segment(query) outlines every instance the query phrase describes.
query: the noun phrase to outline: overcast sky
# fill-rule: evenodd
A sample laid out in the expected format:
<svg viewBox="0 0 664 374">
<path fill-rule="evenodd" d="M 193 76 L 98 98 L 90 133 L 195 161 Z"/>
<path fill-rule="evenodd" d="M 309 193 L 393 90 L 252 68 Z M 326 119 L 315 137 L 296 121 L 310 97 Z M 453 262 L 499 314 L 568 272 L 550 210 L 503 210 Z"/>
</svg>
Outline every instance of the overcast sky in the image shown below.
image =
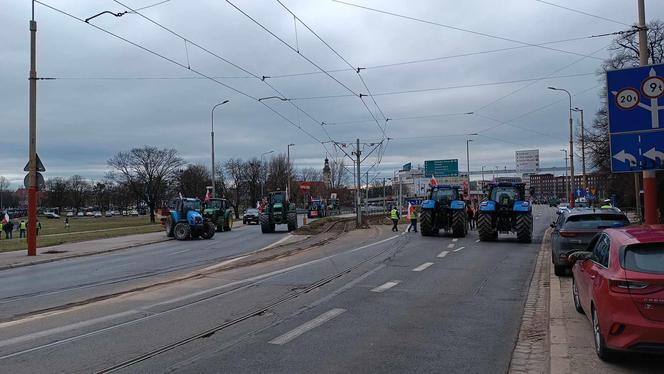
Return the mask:
<svg viewBox="0 0 664 374">
<path fill-rule="evenodd" d="M 334 156 L 334 146 L 319 141 L 377 141 L 384 137 L 368 109 L 383 127 L 387 116 L 386 135 L 392 138 L 380 163 L 381 178 L 408 161 L 416 165 L 427 159 L 458 158 L 461 170 L 466 170 L 465 134 L 478 132 L 470 146 L 471 169 L 513 168 L 516 149 L 539 149 L 542 167 L 565 165 L 560 149 L 567 147 L 567 96 L 547 89 L 547 85 L 565 88 L 574 94 L 574 105 L 585 109 L 588 125 L 600 103 L 598 70 L 612 37 L 591 38 L 532 47 L 528 45 L 626 30 L 636 19 L 636 0 L 554 0 L 550 2 L 601 17 L 592 17 L 534 0 L 433 0 L 427 1 L 347 0 L 352 3 L 471 31 L 467 32 L 402 18 L 326 0 L 281 0 L 284 4 L 346 60 L 360 71 L 380 110 L 369 97 L 360 98 L 351 94 L 369 94 L 357 74 L 299 22 L 296 36 L 294 18 L 275 0 L 232 0 L 235 5 L 302 54 L 298 54 L 224 1 L 172 0 L 139 12 L 191 41 L 186 42 L 135 13 L 118 18 L 106 14 L 91 21 L 95 25 L 153 51 L 185 67 L 179 66 L 75 19 L 36 3 L 38 30 L 37 76 L 59 78 L 38 82 L 38 152 L 47 169 L 45 177 L 79 175 L 96 180 L 107 171 L 106 161 L 116 152 L 147 145 L 177 149 L 188 162 L 210 163 L 210 109 L 225 98 L 231 101 L 215 111 L 216 159 L 250 158 L 271 150 L 284 153 L 289 142 L 296 167 L 322 167 L 327 150 Z M 0 172 L 17 186 L 22 183 L 28 150 L 29 0 L 3 0 L 0 21 L 0 69 Z M 82 1 L 43 0 L 47 4 L 83 19 L 106 10 L 117 12 L 128 10 L 112 0 Z M 289 98 L 332 97 L 285 102 L 272 99 L 263 102 L 313 136 L 306 134 L 255 100 L 277 94 L 266 82 Z M 647 0 L 647 19 L 664 16 L 664 1 Z M 121 0 L 133 9 L 154 4 L 159 0 Z M 217 57 L 223 58 L 258 76 L 271 76 L 262 82 Z M 466 54 L 458 57 L 392 66 L 383 65 Z M 339 82 L 324 74 L 302 56 L 326 70 L 347 70 L 329 73 Z M 394 94 L 398 92 L 445 87 L 449 89 Z M 221 82 L 249 95 L 244 96 L 217 83 Z M 312 72 L 320 73 L 280 78 L 276 76 Z M 218 81 L 203 78 L 186 66 Z M 510 84 L 482 85 L 516 80 Z M 298 114 L 293 103 L 307 113 Z M 199 49 L 196 43 L 219 57 Z"/>
</svg>

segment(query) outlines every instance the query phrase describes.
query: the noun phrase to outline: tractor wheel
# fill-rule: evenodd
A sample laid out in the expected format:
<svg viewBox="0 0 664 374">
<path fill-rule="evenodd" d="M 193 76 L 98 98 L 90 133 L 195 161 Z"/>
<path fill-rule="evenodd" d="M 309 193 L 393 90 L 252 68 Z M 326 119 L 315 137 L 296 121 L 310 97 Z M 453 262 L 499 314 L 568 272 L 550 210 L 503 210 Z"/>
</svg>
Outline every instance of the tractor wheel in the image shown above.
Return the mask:
<svg viewBox="0 0 664 374">
<path fill-rule="evenodd" d="M 189 238 L 191 233 L 191 229 L 189 225 L 187 223 L 181 222 L 176 224 L 173 231 L 174 231 L 174 235 L 177 240 L 185 240 Z"/>
<path fill-rule="evenodd" d="M 204 239 L 210 239 L 215 235 L 216 229 L 215 225 L 211 222 L 205 222 L 204 225 L 203 229 L 200 235 Z"/>
<path fill-rule="evenodd" d="M 452 214 L 452 230 L 453 236 L 458 237 L 465 237 L 466 233 L 466 226 L 465 211 L 461 210 L 454 210 Z"/>
<path fill-rule="evenodd" d="M 260 214 L 260 219 L 259 217 L 261 228 L 262 233 L 270 233 L 269 215 L 265 214 Z"/>
<path fill-rule="evenodd" d="M 516 227 L 515 227 L 517 234 L 517 238 L 519 242 L 526 243 L 532 243 L 532 216 L 529 214 L 519 214 L 516 219 Z"/>
<path fill-rule="evenodd" d="M 288 232 L 290 232 L 297 229 L 298 227 L 297 213 L 291 212 L 293 213 L 288 213 L 287 219 L 288 223 Z"/>
<path fill-rule="evenodd" d="M 490 241 L 496 239 L 497 233 L 493 230 L 491 216 L 485 213 L 479 213 L 477 224 L 478 229 L 479 237 L 481 241 Z"/>
<path fill-rule="evenodd" d="M 432 227 L 433 223 L 432 211 L 428 209 L 423 209 L 420 214 L 420 231 L 422 236 L 433 236 L 433 231 Z"/>
<path fill-rule="evenodd" d="M 174 235 L 174 228 L 172 223 L 172 219 L 169 217 L 165 222 L 165 229 L 167 237 L 173 237 Z"/>
</svg>

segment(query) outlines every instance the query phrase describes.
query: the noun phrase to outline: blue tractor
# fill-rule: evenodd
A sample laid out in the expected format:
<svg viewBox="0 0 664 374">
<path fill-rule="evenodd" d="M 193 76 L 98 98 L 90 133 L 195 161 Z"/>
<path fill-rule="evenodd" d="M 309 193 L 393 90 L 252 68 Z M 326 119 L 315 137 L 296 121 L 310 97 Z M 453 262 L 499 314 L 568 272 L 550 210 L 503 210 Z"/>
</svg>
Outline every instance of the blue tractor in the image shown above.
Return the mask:
<svg viewBox="0 0 664 374">
<path fill-rule="evenodd" d="M 180 197 L 172 201 L 169 214 L 170 216 L 165 219 L 164 226 L 168 237 L 174 237 L 178 240 L 185 240 L 190 238 L 195 239 L 199 237 L 206 239 L 210 239 L 214 236 L 216 229 L 214 223 L 206 219 L 201 213 L 201 201 L 196 198 L 184 198 Z"/>
<path fill-rule="evenodd" d="M 440 229 L 450 232 L 457 237 L 465 237 L 468 230 L 468 221 L 465 202 L 460 199 L 459 187 L 448 185 L 435 185 L 430 189 L 428 199 L 422 203 L 420 216 L 421 232 L 422 236 L 430 236 L 438 233 Z"/>
<path fill-rule="evenodd" d="M 479 213 L 477 219 L 477 226 L 480 240 L 485 241 L 497 240 L 499 233 L 516 233 L 518 241 L 528 243 L 532 242 L 532 232 L 533 226 L 532 207 L 529 201 L 525 201 L 525 184 L 518 182 L 502 182 L 490 184 L 488 190 L 488 200 L 480 202 Z"/>
</svg>

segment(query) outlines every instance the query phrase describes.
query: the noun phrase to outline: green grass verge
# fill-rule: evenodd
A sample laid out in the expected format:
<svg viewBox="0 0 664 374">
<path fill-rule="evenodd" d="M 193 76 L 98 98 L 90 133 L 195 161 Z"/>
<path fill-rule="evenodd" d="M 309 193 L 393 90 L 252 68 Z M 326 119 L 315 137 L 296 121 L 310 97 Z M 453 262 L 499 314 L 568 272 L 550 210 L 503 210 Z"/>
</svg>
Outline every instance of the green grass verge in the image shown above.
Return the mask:
<svg viewBox="0 0 664 374">
<path fill-rule="evenodd" d="M 49 219 L 41 218 L 42 230 L 40 230 L 37 243 L 38 248 L 83 241 L 116 237 L 162 231 L 161 224 L 149 224 L 149 217 L 144 216 L 134 217 L 69 218 L 70 226 L 67 230 L 64 226 L 64 218 L 58 219 Z M 3 231 L 0 243 L 0 252 L 23 250 L 27 250 L 27 243 L 25 239 L 18 239 L 18 234 L 15 230 L 13 239 L 6 239 Z"/>
</svg>

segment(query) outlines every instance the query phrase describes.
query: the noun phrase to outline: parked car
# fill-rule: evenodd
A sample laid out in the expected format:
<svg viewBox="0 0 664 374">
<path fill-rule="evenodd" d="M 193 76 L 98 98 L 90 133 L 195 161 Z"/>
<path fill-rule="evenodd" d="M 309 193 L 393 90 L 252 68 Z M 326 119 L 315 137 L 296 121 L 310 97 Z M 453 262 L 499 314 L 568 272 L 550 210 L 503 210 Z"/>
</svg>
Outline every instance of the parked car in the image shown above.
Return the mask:
<svg viewBox="0 0 664 374">
<path fill-rule="evenodd" d="M 105 216 L 108 217 L 113 217 L 113 212 L 109 210 L 110 211 L 106 211 Z"/>
<path fill-rule="evenodd" d="M 572 270 L 573 280 L 572 287 L 574 304 L 577 311 L 586 315 L 592 324 L 596 354 L 603 360 L 610 360 L 616 357 L 616 351 L 636 351 L 654 353 L 664 353 L 664 225 L 651 225 L 647 226 L 634 226 L 606 230 L 594 237 L 587 250 L 574 253 L 569 257 L 574 263 Z"/>
<path fill-rule="evenodd" d="M 74 215 L 74 212 L 70 211 L 66 213 L 66 217 L 74 217 L 75 213 Z"/>
<path fill-rule="evenodd" d="M 129 215 L 128 211 L 124 210 L 122 212 L 122 216 L 127 216 Z"/>
<path fill-rule="evenodd" d="M 92 217 L 94 216 L 94 212 L 92 211 L 87 211 L 86 213 L 85 211 L 85 216 L 89 216 Z"/>
<path fill-rule="evenodd" d="M 84 217 L 85 215 L 86 214 L 82 211 L 80 211 L 75 215 L 78 217 Z"/>
<path fill-rule="evenodd" d="M 248 224 L 253 223 L 258 224 L 260 223 L 259 218 L 260 213 L 259 213 L 258 209 L 250 208 L 245 211 L 243 215 L 243 222 L 244 224 Z"/>
<path fill-rule="evenodd" d="M 96 218 L 102 217 L 102 213 L 100 211 L 96 211 L 93 213 L 93 217 Z"/>
<path fill-rule="evenodd" d="M 47 219 L 59 219 L 60 217 L 59 215 L 53 212 L 45 212 L 44 215 Z"/>
<path fill-rule="evenodd" d="M 132 210 L 128 213 L 132 216 L 138 216 L 139 214 L 138 210 L 134 210 L 136 209 Z"/>
<path fill-rule="evenodd" d="M 554 273 L 558 276 L 566 275 L 571 266 L 568 260 L 569 254 L 576 251 L 585 250 L 593 237 L 602 229 L 629 225 L 629 221 L 625 214 L 614 208 L 575 208 L 563 211 L 558 217 L 557 221 L 551 224 L 552 229 L 551 236 L 551 250 L 552 262 L 554 265 Z"/>
</svg>

